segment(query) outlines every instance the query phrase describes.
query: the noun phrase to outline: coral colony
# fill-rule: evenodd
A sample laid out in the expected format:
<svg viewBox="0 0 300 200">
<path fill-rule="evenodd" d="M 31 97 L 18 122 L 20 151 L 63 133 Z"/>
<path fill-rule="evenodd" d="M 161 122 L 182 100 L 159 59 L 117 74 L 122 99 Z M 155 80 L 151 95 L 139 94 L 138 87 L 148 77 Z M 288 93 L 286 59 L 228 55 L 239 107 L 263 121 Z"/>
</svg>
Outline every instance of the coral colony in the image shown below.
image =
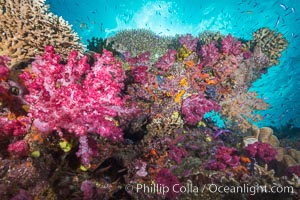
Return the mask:
<svg viewBox="0 0 300 200">
<path fill-rule="evenodd" d="M 248 91 L 250 85 L 271 67 L 277 64 L 282 52 L 287 46 L 287 41 L 282 34 L 266 28 L 261 28 L 253 33 L 253 39 L 247 41 L 233 36 L 210 32 L 201 33 L 196 37 L 189 34 L 173 37 L 160 37 L 147 30 L 124 30 L 105 40 L 96 38 L 89 40 L 89 52 L 84 53 L 83 46 L 78 41 L 78 37 L 62 19 L 49 13 L 43 1 L 25 0 L 1 1 L 0 29 L 2 33 L 0 39 L 0 193 L 1 199 L 174 199 L 227 199 L 235 195 L 235 199 L 248 199 L 253 194 L 242 192 L 234 194 L 204 190 L 204 185 L 213 184 L 215 188 L 219 186 L 263 186 L 268 189 L 276 185 L 293 189 L 293 193 L 289 192 L 278 192 L 273 194 L 261 192 L 254 194 L 257 199 L 295 199 L 299 198 L 300 152 L 295 149 L 282 146 L 270 127 L 258 128 L 251 123 L 263 118 L 254 111 L 267 109 L 268 104 L 253 91 Z M 17 6 L 24 2 L 29 6 L 23 7 Z M 218 126 L 217 121 L 223 121 L 223 126 Z M 52 22 L 57 18 L 58 27 Z"/>
</svg>

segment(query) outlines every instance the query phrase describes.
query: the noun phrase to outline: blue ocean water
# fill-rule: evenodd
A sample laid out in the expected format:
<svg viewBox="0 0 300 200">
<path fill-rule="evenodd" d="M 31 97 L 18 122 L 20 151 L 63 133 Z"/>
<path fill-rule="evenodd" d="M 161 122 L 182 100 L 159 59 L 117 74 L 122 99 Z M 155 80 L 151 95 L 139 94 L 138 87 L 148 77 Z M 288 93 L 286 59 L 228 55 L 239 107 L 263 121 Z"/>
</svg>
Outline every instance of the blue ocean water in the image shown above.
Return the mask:
<svg viewBox="0 0 300 200">
<path fill-rule="evenodd" d="M 247 39 L 251 39 L 253 32 L 262 27 L 267 27 L 274 29 L 283 33 L 289 43 L 288 48 L 284 51 L 280 60 L 280 64 L 269 69 L 267 73 L 254 83 L 250 90 L 254 90 L 270 104 L 269 109 L 260 113 L 264 116 L 264 120 L 258 123 L 259 126 L 269 126 L 278 127 L 289 125 L 296 127 L 300 127 L 300 103 L 299 101 L 300 83 L 300 0 L 262 1 L 256 0 L 229 0 L 207 1 L 197 0 L 149 1 L 143 0 L 137 1 L 119 0 L 91 0 L 87 1 L 71 0 L 46 0 L 46 3 L 50 4 L 50 10 L 56 14 L 61 16 L 70 23 L 81 38 L 83 43 L 87 43 L 87 39 L 94 37 L 108 37 L 114 35 L 117 31 L 125 29 L 140 28 L 150 29 L 159 35 L 172 35 L 190 33 L 196 36 L 201 32 L 206 31 L 219 31 L 223 34 L 230 33 L 236 37 Z"/>
</svg>

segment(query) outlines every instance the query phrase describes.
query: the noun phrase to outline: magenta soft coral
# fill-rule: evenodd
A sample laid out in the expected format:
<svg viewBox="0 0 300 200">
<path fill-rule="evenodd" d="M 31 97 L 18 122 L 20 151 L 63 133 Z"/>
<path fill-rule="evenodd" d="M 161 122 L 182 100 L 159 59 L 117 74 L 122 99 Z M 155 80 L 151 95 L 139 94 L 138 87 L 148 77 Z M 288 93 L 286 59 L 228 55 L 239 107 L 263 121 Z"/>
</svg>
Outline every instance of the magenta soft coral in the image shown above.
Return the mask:
<svg viewBox="0 0 300 200">
<path fill-rule="evenodd" d="M 122 134 L 121 129 L 116 126 L 113 117 L 117 116 L 117 111 L 123 103 L 122 99 L 119 95 L 122 88 L 125 75 L 120 62 L 115 59 L 111 52 L 104 50 L 102 56 L 96 55 L 96 61 L 94 65 L 90 67 L 87 63 L 86 55 L 77 61 L 77 51 L 71 51 L 66 65 L 60 64 L 60 56 L 56 54 L 52 46 L 47 46 L 43 57 L 38 57 L 32 64 L 32 73 L 25 72 L 19 76 L 23 81 L 30 93 L 24 97 L 30 106 L 29 115 L 34 118 L 34 125 L 42 131 L 47 132 L 54 130 L 61 132 L 62 128 L 75 133 L 79 136 L 90 132 L 94 132 L 104 137 L 109 137 L 115 140 L 122 139 Z"/>
<path fill-rule="evenodd" d="M 7 79 L 9 75 L 9 68 L 8 68 L 7 64 L 10 60 L 10 58 L 6 56 L 0 56 L 0 80 Z"/>
<path fill-rule="evenodd" d="M 26 141 L 24 140 L 21 140 L 17 141 L 8 145 L 8 149 L 7 149 L 9 153 L 11 153 L 15 155 L 22 156 L 26 156 L 29 150 L 29 147 Z"/>
<path fill-rule="evenodd" d="M 213 41 L 209 43 L 209 44 L 201 46 L 200 53 L 200 54 L 202 58 L 201 64 L 204 66 L 208 65 L 211 66 L 218 60 L 219 56 L 218 48 L 215 45 Z"/>
<path fill-rule="evenodd" d="M 241 52 L 241 47 L 242 45 L 240 41 L 235 41 L 235 40 L 231 35 L 230 33 L 229 35 L 222 40 L 222 48 L 221 48 L 223 52 L 224 53 L 228 54 L 232 54 L 236 56 L 240 54 Z"/>
<path fill-rule="evenodd" d="M 210 163 L 209 162 L 208 169 L 217 170 L 224 170 L 227 168 L 234 168 L 240 165 L 240 158 L 237 154 L 237 150 L 234 148 L 224 146 L 220 146 L 222 147 L 219 147 L 215 156 L 215 160 Z"/>
<path fill-rule="evenodd" d="M 165 190 L 163 190 L 167 193 L 165 194 L 168 199 L 176 199 L 176 198 L 179 194 L 179 192 L 175 192 L 180 190 L 181 184 L 176 176 L 174 176 L 172 172 L 168 169 L 164 168 L 162 168 L 159 172 L 156 178 L 156 180 L 157 184 L 161 184 L 159 185 L 165 188 Z"/>
<path fill-rule="evenodd" d="M 199 93 L 200 94 L 195 94 L 190 97 L 187 98 L 183 101 L 181 109 L 185 122 L 191 125 L 195 125 L 200 121 L 201 121 L 205 113 L 213 110 L 215 111 L 219 111 L 220 109 L 220 107 L 215 101 L 206 99 L 203 94 Z"/>
<path fill-rule="evenodd" d="M 249 156 L 253 158 L 255 158 L 264 163 L 268 163 L 273 160 L 275 160 L 275 158 L 277 154 L 277 152 L 270 144 L 258 142 L 254 142 L 256 143 L 251 144 L 244 148 L 244 149 Z"/>
<path fill-rule="evenodd" d="M 198 40 L 198 38 L 194 38 L 191 34 L 187 34 L 185 35 L 180 37 L 179 41 L 181 45 L 185 46 L 187 49 L 191 50 L 196 51 Z"/>
<path fill-rule="evenodd" d="M 96 63 L 91 67 L 87 62 L 87 57 L 85 56 L 78 60 L 76 51 L 71 52 L 66 65 L 61 64 L 59 55 L 55 53 L 53 46 L 47 46 L 43 57 L 37 57 L 32 64 L 32 73 L 27 71 L 19 76 L 30 93 L 24 97 L 30 106 L 29 114 L 34 120 L 33 124 L 42 132 L 48 133 L 54 130 L 58 131 L 62 135 L 62 130 L 66 130 L 72 133 L 79 137 L 84 136 L 88 133 L 96 133 L 103 137 L 110 138 L 116 141 L 122 139 L 122 132 L 121 128 L 117 126 L 114 119 L 119 113 L 123 111 L 121 107 L 125 101 L 120 95 L 125 77 L 125 73 L 122 69 L 121 63 L 114 58 L 111 52 L 104 50 L 102 55 L 96 54 Z M 82 159 L 90 157 L 86 152 L 81 152 L 77 154 L 83 156 Z M 86 148 L 84 141 L 80 146 Z M 89 160 L 85 160 L 84 165 L 88 164 Z"/>
<path fill-rule="evenodd" d="M 157 60 L 159 61 L 154 65 L 158 68 L 165 71 L 169 69 L 168 68 L 174 64 L 176 60 L 176 50 L 173 50 L 169 49 L 167 53 L 166 53 L 161 57 Z"/>
</svg>

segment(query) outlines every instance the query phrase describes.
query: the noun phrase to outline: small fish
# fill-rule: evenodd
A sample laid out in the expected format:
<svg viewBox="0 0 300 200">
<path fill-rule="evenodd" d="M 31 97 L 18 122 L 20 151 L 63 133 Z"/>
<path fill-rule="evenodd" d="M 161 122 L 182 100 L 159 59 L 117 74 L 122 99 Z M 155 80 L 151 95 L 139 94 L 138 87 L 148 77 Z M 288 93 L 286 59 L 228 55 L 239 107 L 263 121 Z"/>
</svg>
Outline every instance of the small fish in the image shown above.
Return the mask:
<svg viewBox="0 0 300 200">
<path fill-rule="evenodd" d="M 287 8 L 284 4 L 280 4 L 280 6 L 283 10 L 287 10 Z"/>
<path fill-rule="evenodd" d="M 278 16 L 274 29 L 276 29 L 280 22 L 280 16 Z"/>
<path fill-rule="evenodd" d="M 77 3 L 74 4 L 77 6 L 79 6 L 79 4 Z"/>
<path fill-rule="evenodd" d="M 296 12 L 294 8 L 292 7 L 291 9 L 294 14 L 296 14 Z"/>
</svg>

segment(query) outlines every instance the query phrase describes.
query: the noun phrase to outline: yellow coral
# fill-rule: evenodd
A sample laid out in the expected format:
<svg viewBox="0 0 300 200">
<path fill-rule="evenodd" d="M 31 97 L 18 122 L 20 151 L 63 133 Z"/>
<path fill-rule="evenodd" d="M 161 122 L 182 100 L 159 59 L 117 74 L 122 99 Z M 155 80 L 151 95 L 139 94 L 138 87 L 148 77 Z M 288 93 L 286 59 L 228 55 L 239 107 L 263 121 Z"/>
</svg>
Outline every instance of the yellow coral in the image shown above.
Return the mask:
<svg viewBox="0 0 300 200">
<path fill-rule="evenodd" d="M 181 97 L 184 95 L 185 91 L 186 90 L 180 90 L 180 91 L 176 96 L 174 101 L 179 104 L 181 103 Z"/>
<path fill-rule="evenodd" d="M 189 55 L 194 51 L 187 49 L 188 48 L 184 46 L 180 48 L 177 54 L 177 60 L 181 61 L 188 57 L 189 57 Z"/>
<path fill-rule="evenodd" d="M 185 87 L 183 86 L 188 86 L 187 78 L 185 77 L 186 78 L 182 78 L 180 81 L 180 86 Z"/>
</svg>

